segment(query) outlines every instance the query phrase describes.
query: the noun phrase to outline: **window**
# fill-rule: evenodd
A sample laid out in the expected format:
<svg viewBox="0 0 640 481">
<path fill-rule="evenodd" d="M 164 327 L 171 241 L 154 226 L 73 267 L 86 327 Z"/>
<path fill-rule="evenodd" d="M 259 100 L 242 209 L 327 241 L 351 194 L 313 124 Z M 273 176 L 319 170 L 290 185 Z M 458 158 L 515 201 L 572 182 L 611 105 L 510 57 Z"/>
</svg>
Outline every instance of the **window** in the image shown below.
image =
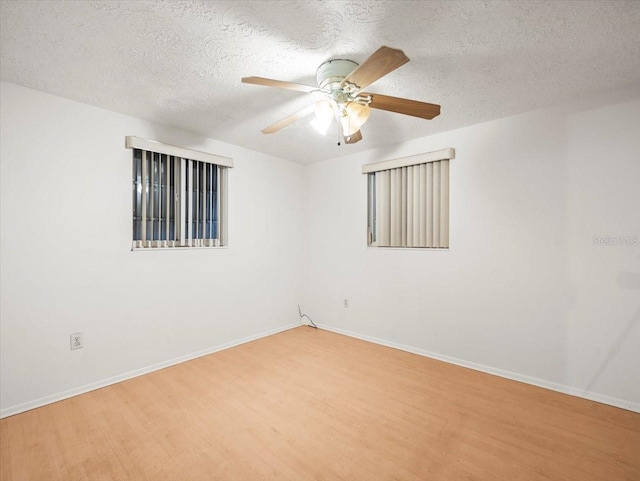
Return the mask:
<svg viewBox="0 0 640 481">
<path fill-rule="evenodd" d="M 133 150 L 133 249 L 216 247 L 227 245 L 227 170 L 233 166 L 233 159 L 164 144 L 135 137 L 128 136 L 125 140 L 126 147 Z"/>
<path fill-rule="evenodd" d="M 363 166 L 363 173 L 368 175 L 368 245 L 378 247 L 433 248 L 449 248 L 449 160 L 455 158 L 455 149 L 445 149 L 440 151 L 369 164 Z"/>
</svg>

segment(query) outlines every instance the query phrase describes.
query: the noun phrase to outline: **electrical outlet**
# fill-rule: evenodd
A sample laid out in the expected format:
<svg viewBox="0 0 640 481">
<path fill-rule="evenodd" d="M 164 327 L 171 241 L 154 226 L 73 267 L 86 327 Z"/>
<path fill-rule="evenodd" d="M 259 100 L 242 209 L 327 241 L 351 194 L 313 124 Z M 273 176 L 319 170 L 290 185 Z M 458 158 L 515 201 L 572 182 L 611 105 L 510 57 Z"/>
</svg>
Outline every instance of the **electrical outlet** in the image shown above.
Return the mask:
<svg viewBox="0 0 640 481">
<path fill-rule="evenodd" d="M 78 349 L 83 348 L 83 334 L 81 333 L 75 333 L 70 335 L 70 346 L 71 350 L 74 350 Z"/>
<path fill-rule="evenodd" d="M 343 306 L 344 308 L 348 308 L 349 306 L 349 301 L 348 299 L 344 299 L 343 302 Z"/>
</svg>

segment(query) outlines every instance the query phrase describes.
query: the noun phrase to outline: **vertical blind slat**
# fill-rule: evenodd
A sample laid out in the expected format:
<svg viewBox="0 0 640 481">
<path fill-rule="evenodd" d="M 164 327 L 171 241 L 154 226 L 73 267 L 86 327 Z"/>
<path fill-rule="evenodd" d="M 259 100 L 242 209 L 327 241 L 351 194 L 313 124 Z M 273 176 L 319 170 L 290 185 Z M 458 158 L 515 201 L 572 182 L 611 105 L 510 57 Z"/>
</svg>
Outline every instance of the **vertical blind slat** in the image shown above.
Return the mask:
<svg viewBox="0 0 640 481">
<path fill-rule="evenodd" d="M 187 218 L 186 214 L 187 206 L 187 199 L 186 184 L 187 180 L 186 159 L 182 158 L 179 159 L 180 165 L 180 200 L 179 198 L 180 206 L 180 213 L 179 232 L 180 246 L 185 246 L 187 234 L 186 226 Z"/>
<path fill-rule="evenodd" d="M 170 201 L 171 185 L 171 158 L 167 154 L 166 159 L 166 165 L 165 169 L 166 175 L 165 198 L 165 211 L 166 215 L 165 228 L 165 245 L 168 245 L 170 238 L 170 227 L 171 211 L 170 207 L 171 205 Z"/>
<path fill-rule="evenodd" d="M 414 231 L 414 204 L 413 200 L 414 194 L 414 185 L 413 166 L 407 167 L 406 192 L 406 204 L 407 208 L 406 215 L 406 247 L 414 247 L 413 239 Z"/>
<path fill-rule="evenodd" d="M 195 213 L 196 215 L 194 221 L 195 222 L 194 229 L 194 245 L 200 245 L 201 240 L 201 226 L 202 210 L 201 206 L 202 192 L 201 184 L 202 180 L 202 171 L 200 162 L 195 162 L 195 169 L 194 173 L 195 179 L 194 183 L 195 191 L 194 201 L 195 207 Z"/>
<path fill-rule="evenodd" d="M 433 162 L 433 202 L 432 209 L 433 217 L 432 221 L 433 233 L 431 247 L 440 247 L 440 162 Z"/>
<path fill-rule="evenodd" d="M 419 238 L 418 247 L 427 247 L 427 242 L 426 236 L 427 230 L 427 212 L 426 208 L 427 180 L 427 167 L 425 164 L 419 165 L 419 204 L 418 202 L 419 210 Z"/>
<path fill-rule="evenodd" d="M 218 166 L 215 167 L 216 175 L 216 214 L 215 218 L 216 224 L 216 245 L 220 245 L 223 241 L 226 245 L 226 231 L 222 231 L 226 228 L 226 212 L 224 215 L 225 221 L 223 224 L 221 217 L 221 213 L 226 211 L 223 211 L 223 207 L 226 208 L 226 200 L 224 207 L 222 203 L 223 202 L 221 194 L 222 189 L 227 190 L 226 181 L 226 171 Z M 225 175 L 225 183 L 223 184 L 222 175 Z"/>
<path fill-rule="evenodd" d="M 377 221 L 376 225 L 377 231 L 377 245 L 382 245 L 383 237 L 384 220 L 383 217 L 383 207 L 384 201 L 383 184 L 382 180 L 383 174 L 380 172 L 373 174 L 375 179 L 376 185 L 376 192 L 377 196 L 376 203 L 376 217 Z"/>
<path fill-rule="evenodd" d="M 396 218 L 394 235 L 395 239 L 394 246 L 401 246 L 401 234 L 402 222 L 401 218 L 402 212 L 402 176 L 401 169 L 393 169 L 396 171 L 395 184 L 395 191 L 393 211 L 392 211 L 391 215 Z"/>
<path fill-rule="evenodd" d="M 400 194 L 397 188 L 397 171 L 391 169 L 389 173 L 390 177 L 390 212 L 389 216 L 390 234 L 389 245 L 394 246 L 398 244 L 399 240 L 397 237 L 397 226 L 399 222 L 399 218 L 395 214 Z"/>
<path fill-rule="evenodd" d="M 213 233 L 213 209 L 214 205 L 213 200 L 213 192 L 214 170 L 214 166 L 208 163 L 208 203 L 207 214 L 208 218 L 207 233 L 207 237 L 210 241 L 209 245 L 212 245 Z"/>
<path fill-rule="evenodd" d="M 201 204 L 201 213 L 199 233 L 199 238 L 202 239 L 202 243 L 206 245 L 204 241 L 206 238 L 205 232 L 206 226 L 206 188 L 207 170 L 205 164 L 201 162 L 201 190 L 200 194 Z"/>
<path fill-rule="evenodd" d="M 426 185 L 425 199 L 426 225 L 425 242 L 424 247 L 433 247 L 433 166 L 434 162 L 426 164 L 425 168 L 427 180 Z"/>
<path fill-rule="evenodd" d="M 199 162 L 193 160 L 193 191 L 192 198 L 193 206 L 194 210 L 192 220 L 192 241 L 193 245 L 198 246 L 198 234 L 199 218 L 200 214 L 198 197 L 199 193 Z"/>
<path fill-rule="evenodd" d="M 187 189 L 186 193 L 187 197 L 187 214 L 186 218 L 187 234 L 187 245 L 191 247 L 191 242 L 193 234 L 193 221 L 192 223 L 193 215 L 193 165 L 192 167 L 193 162 L 188 159 L 185 159 L 186 163 L 187 173 Z"/>
<path fill-rule="evenodd" d="M 390 172 L 387 172 L 383 178 L 383 182 L 385 193 L 386 193 L 383 214 L 385 221 L 385 245 L 391 245 L 391 185 L 391 179 Z"/>
<path fill-rule="evenodd" d="M 419 205 L 420 197 L 420 173 L 419 166 L 417 165 L 411 167 L 413 174 L 413 198 L 412 202 L 413 206 L 413 236 L 412 247 L 420 247 L 420 203 Z"/>
<path fill-rule="evenodd" d="M 204 230 L 203 237 L 206 241 L 206 245 L 211 245 L 211 180 L 212 173 L 210 164 L 205 164 L 205 173 L 206 171 L 205 180 L 204 203 L 205 207 L 204 224 Z"/>
<path fill-rule="evenodd" d="M 173 157 L 174 169 L 174 193 L 172 201 L 174 208 L 174 221 L 173 225 L 174 227 L 173 232 L 174 246 L 179 244 L 179 239 L 181 239 L 180 231 L 181 213 L 179 199 L 181 199 L 181 181 L 179 173 L 181 172 L 180 165 L 181 160 L 177 157 Z"/>
<path fill-rule="evenodd" d="M 449 160 L 445 160 L 440 162 L 441 163 L 440 172 L 441 179 L 440 190 L 440 247 L 449 247 Z"/>
<path fill-rule="evenodd" d="M 401 213 L 401 173 L 399 169 L 391 169 L 389 173 L 390 177 L 390 245 L 393 246 L 400 246 L 400 235 L 401 221 L 400 217 Z"/>
<path fill-rule="evenodd" d="M 400 246 L 407 246 L 407 168 L 404 166 L 401 170 L 401 213 L 400 217 L 401 223 L 401 233 Z"/>
<path fill-rule="evenodd" d="M 158 233 L 157 238 L 160 244 L 163 239 L 163 232 L 162 228 L 164 220 L 165 220 L 163 206 L 163 189 L 165 180 L 164 173 L 164 157 L 161 153 L 158 156 L 158 182 L 157 195 L 158 217 L 157 228 L 158 226 Z"/>
<path fill-rule="evenodd" d="M 376 188 L 376 175 L 369 175 L 369 206 L 368 210 L 369 216 L 369 223 L 370 229 L 369 238 L 369 242 L 373 243 L 377 241 L 376 236 L 376 216 L 375 212 L 377 207 L 376 204 L 376 194 L 375 196 Z"/>
</svg>

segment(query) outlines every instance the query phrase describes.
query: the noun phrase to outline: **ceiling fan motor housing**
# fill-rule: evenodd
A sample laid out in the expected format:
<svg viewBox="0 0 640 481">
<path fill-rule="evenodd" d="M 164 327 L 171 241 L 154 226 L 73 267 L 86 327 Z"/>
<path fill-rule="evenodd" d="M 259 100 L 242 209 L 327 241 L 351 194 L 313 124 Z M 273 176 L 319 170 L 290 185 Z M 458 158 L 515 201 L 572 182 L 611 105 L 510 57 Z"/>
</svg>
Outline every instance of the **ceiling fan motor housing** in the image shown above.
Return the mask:
<svg viewBox="0 0 640 481">
<path fill-rule="evenodd" d="M 334 59 L 323 63 L 318 67 L 316 75 L 318 86 L 322 89 L 334 90 L 340 88 L 340 84 L 344 78 L 348 76 L 353 70 L 358 67 L 357 63 L 351 60 L 345 59 Z"/>
</svg>

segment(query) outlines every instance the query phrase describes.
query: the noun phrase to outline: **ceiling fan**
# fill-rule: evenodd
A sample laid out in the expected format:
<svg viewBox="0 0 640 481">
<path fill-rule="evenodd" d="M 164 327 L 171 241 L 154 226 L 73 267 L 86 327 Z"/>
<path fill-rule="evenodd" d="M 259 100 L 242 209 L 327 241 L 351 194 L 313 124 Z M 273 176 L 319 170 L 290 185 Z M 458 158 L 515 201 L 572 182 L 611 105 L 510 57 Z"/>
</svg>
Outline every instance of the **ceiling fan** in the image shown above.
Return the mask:
<svg viewBox="0 0 640 481">
<path fill-rule="evenodd" d="M 318 67 L 316 75 L 318 87 L 254 76 L 242 78 L 242 83 L 254 84 L 297 91 L 307 93 L 322 93 L 323 99 L 261 130 L 264 134 L 274 133 L 296 121 L 315 112 L 315 119 L 310 123 L 324 135 L 335 118 L 340 126 L 342 135 L 346 143 L 355 143 L 363 139 L 360 128 L 369 118 L 371 108 L 389 111 L 426 119 L 432 119 L 440 114 L 440 105 L 372 93 L 361 92 L 366 87 L 409 61 L 402 50 L 382 46 L 360 65 L 349 59 L 334 59 L 325 62 Z"/>
</svg>

